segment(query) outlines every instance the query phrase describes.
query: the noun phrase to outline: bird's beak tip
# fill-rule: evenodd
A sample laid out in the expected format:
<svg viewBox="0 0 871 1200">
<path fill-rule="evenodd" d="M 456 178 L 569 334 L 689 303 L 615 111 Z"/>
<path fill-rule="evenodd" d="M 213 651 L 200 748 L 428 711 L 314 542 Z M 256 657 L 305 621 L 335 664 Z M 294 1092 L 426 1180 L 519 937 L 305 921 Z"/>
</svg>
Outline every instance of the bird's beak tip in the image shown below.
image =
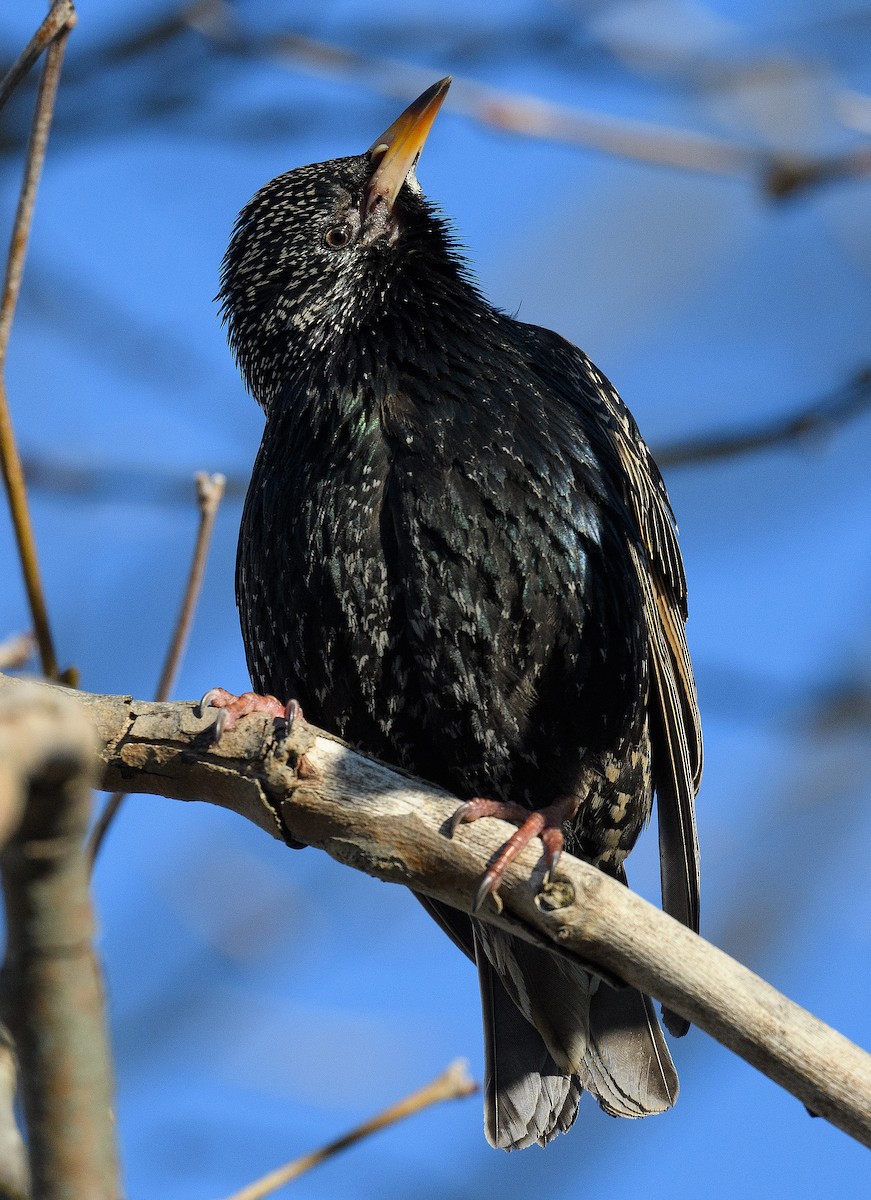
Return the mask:
<svg viewBox="0 0 871 1200">
<path fill-rule="evenodd" d="M 366 207 L 369 211 L 382 196 L 391 208 L 409 173 L 416 162 L 450 86 L 452 77 L 446 76 L 422 93 L 368 149 L 373 170 L 367 189 Z"/>
</svg>

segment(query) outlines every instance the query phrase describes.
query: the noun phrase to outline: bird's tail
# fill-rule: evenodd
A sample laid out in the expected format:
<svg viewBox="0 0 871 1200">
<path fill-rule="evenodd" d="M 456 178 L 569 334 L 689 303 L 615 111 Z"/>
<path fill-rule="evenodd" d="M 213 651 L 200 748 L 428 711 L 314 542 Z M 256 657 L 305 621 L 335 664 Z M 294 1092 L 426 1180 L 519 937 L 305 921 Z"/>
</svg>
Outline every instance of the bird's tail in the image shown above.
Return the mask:
<svg viewBox="0 0 871 1200">
<path fill-rule="evenodd" d="M 677 1075 L 650 1000 L 634 989 L 613 989 L 600 982 L 584 968 L 475 921 L 475 943 L 482 997 L 486 1059 L 485 1130 L 490 1143 L 503 1149 L 519 1149 L 536 1142 L 543 1145 L 572 1125 L 583 1088 L 595 1095 L 604 1110 L 614 1116 L 640 1117 L 668 1110 L 679 1094 Z"/>
</svg>

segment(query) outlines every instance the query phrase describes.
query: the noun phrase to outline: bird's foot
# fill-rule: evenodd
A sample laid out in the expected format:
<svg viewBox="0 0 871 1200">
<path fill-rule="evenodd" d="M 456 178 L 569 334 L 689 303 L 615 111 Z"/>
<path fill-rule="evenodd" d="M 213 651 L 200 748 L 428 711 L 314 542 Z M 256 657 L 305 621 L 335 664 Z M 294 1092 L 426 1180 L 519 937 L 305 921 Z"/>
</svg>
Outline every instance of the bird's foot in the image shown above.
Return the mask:
<svg viewBox="0 0 871 1200">
<path fill-rule="evenodd" d="M 563 824 L 576 814 L 579 799 L 567 796 L 559 798 L 547 807 L 532 812 L 515 803 L 474 798 L 461 805 L 451 817 L 448 827 L 451 837 L 460 824 L 469 823 L 484 817 L 496 817 L 519 825 L 517 832 L 506 842 L 484 876 L 473 900 L 473 912 L 478 912 L 488 895 L 496 895 L 509 865 L 534 837 L 539 837 L 543 845 L 546 865 L 546 879 L 550 879 L 557 865 L 564 846 Z"/>
<path fill-rule="evenodd" d="M 213 730 L 215 742 L 219 741 L 224 732 L 232 728 L 241 717 L 253 712 L 267 713 L 285 722 L 285 736 L 289 735 L 295 721 L 305 721 L 300 704 L 293 699 L 284 704 L 272 695 L 247 692 L 237 696 L 221 688 L 212 688 L 204 694 L 199 703 L 200 716 L 211 706 L 218 710 Z"/>
</svg>

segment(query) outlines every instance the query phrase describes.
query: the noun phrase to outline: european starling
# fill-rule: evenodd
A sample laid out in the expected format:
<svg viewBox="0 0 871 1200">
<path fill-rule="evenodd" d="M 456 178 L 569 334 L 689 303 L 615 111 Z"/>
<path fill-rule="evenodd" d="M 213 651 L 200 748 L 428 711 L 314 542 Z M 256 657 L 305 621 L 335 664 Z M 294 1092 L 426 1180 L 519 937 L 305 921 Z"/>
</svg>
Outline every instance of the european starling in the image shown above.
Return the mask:
<svg viewBox="0 0 871 1200">
<path fill-rule="evenodd" d="M 541 831 L 551 860 L 565 846 L 617 878 L 657 795 L 664 908 L 694 930 L 698 924 L 698 879 L 694 808 L 702 758 L 695 690 L 685 639 L 686 590 L 674 519 L 661 477 L 632 417 L 609 382 L 581 351 L 553 332 L 512 319 L 489 304 L 473 282 L 447 222 L 421 192 L 415 163 L 451 80 L 431 86 L 364 154 L 297 168 L 265 185 L 240 213 L 223 266 L 220 298 L 232 348 L 247 385 L 266 413 L 265 431 L 245 504 L 237 561 L 237 596 L 249 668 L 256 691 L 299 702 L 308 717 L 369 753 L 472 799 L 457 820 L 498 812 L 544 814 L 520 839 Z M 482 992 L 486 1064 L 485 1128 L 491 1144 L 508 1149 L 546 1142 L 572 1125 L 584 1087 L 612 1114 L 633 1117 L 664 1111 L 677 1099 L 677 1077 L 651 1002 L 632 988 L 611 988 L 586 971 L 461 912 L 422 899 L 430 912 L 477 965 Z M 680 1016 L 664 1014 L 673 1034 L 687 1031 Z M 498 887 L 498 870 L 482 891 Z"/>
</svg>

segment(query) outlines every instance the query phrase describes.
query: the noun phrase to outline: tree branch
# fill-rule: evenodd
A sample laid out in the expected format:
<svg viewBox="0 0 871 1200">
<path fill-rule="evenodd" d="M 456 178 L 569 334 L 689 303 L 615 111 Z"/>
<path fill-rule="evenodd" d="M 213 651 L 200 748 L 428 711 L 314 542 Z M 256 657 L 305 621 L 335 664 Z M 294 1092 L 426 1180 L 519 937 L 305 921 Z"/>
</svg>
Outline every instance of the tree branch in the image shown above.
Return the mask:
<svg viewBox="0 0 871 1200">
<path fill-rule="evenodd" d="M 866 412 L 871 406 L 871 368 L 865 367 L 836 391 L 821 400 L 816 400 L 773 420 L 765 421 L 753 427 L 738 428 L 730 433 L 715 433 L 666 443 L 655 450 L 654 455 L 660 467 L 686 466 L 742 456 L 750 453 L 792 443 L 816 435 L 824 435 Z"/>
<path fill-rule="evenodd" d="M 118 1188 L 112 1115 L 112 1077 L 103 1006 L 102 979 L 92 948 L 93 923 L 82 843 L 89 816 L 91 788 L 97 781 L 94 732 L 83 710 L 70 699 L 75 693 L 19 681 L 11 692 L 0 692 L 0 843 L 6 843 L 0 853 L 7 922 L 7 952 L 2 974 L 2 1008 L 19 1055 L 33 1194 L 39 1200 L 68 1200 L 73 1196 L 97 1200 L 115 1200 Z"/>
<path fill-rule="evenodd" d="M 446 823 L 458 801 L 447 793 L 356 753 L 332 737 L 298 721 L 286 740 L 271 719 L 252 715 L 227 732 L 218 745 L 212 744 L 212 715 L 199 716 L 190 704 L 154 704 L 123 697 L 71 693 L 90 715 L 99 732 L 104 788 L 134 788 L 183 800 L 201 799 L 238 812 L 271 834 L 325 849 L 335 859 L 386 881 L 401 884 L 467 912 L 484 868 L 513 830 L 505 822 L 481 821 L 461 828 L 452 841 L 445 836 Z M 552 952 L 585 960 L 639 988 L 692 1021 L 798 1097 L 808 1108 L 871 1147 L 871 1056 L 775 990 L 757 976 L 600 871 L 564 854 L 554 883 L 544 888 L 539 852 L 530 846 L 508 869 L 501 892 L 502 910 L 488 906 L 482 918 Z M 0 693 L 23 685 L 0 676 Z"/>
</svg>

